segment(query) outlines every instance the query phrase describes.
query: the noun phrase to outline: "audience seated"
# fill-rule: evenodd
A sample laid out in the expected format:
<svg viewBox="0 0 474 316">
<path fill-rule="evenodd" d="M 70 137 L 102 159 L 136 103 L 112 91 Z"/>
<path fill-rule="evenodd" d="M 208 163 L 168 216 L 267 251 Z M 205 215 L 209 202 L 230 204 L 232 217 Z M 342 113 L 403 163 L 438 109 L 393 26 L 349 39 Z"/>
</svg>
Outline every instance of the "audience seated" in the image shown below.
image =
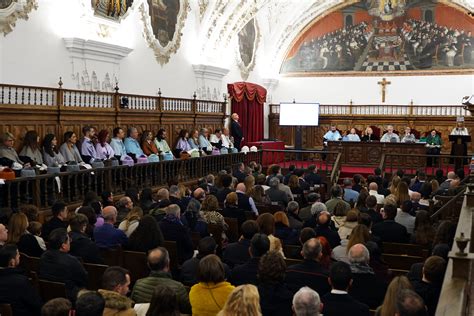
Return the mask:
<svg viewBox="0 0 474 316">
<path fill-rule="evenodd" d="M 105 301 L 103 297 L 98 292 L 92 291 L 81 291 L 78 295 L 75 306 L 75 316 L 102 316 L 105 308 Z"/>
<path fill-rule="evenodd" d="M 137 128 L 133 127 L 128 128 L 127 137 L 124 141 L 123 140 L 127 155 L 131 156 L 134 160 L 143 155 L 144 155 L 144 153 L 140 146 L 139 142 L 138 141 L 138 132 Z"/>
<path fill-rule="evenodd" d="M 309 227 L 305 227 L 300 231 L 299 238 L 299 242 L 298 247 L 291 248 L 291 252 L 286 254 L 289 258 L 296 259 L 303 259 L 302 252 L 302 247 L 306 241 L 317 236 L 313 228 Z"/>
<path fill-rule="evenodd" d="M 289 227 L 296 230 L 300 230 L 303 226 L 303 221 L 299 216 L 299 206 L 298 202 L 294 201 L 290 201 L 286 209 L 286 214 L 288 218 L 289 223 Z"/>
<path fill-rule="evenodd" d="M 356 244 L 349 249 L 348 256 L 352 273 L 353 282 L 349 291 L 349 294 L 359 301 L 367 305 L 372 309 L 374 309 L 382 303 L 387 286 L 387 284 L 382 280 L 378 278 L 373 270 L 369 265 L 370 257 L 368 249 L 362 244 Z"/>
<path fill-rule="evenodd" d="M 405 243 L 409 242 L 409 237 L 406 227 L 394 221 L 397 213 L 397 207 L 387 203 L 381 211 L 384 221 L 374 225 L 372 229 L 373 234 L 381 238 L 382 242 L 388 242 Z"/>
<path fill-rule="evenodd" d="M 424 210 L 418 210 L 416 214 L 414 225 L 414 233 L 411 237 L 411 242 L 422 246 L 430 246 L 434 238 L 436 232 L 432 224 L 431 218 L 428 212 Z"/>
<path fill-rule="evenodd" d="M 145 130 L 144 132 L 143 130 L 140 140 L 141 149 L 146 156 L 155 155 L 157 156 L 159 152 L 157 147 L 154 141 L 154 137 L 151 131 L 147 130 Z"/>
<path fill-rule="evenodd" d="M 415 217 L 410 214 L 412 210 L 412 202 L 409 200 L 403 202 L 401 206 L 401 210 L 398 210 L 394 221 L 402 225 L 407 229 L 407 233 L 411 235 L 413 235 L 414 231 L 415 221 Z"/>
<path fill-rule="evenodd" d="M 270 241 L 270 251 L 275 251 L 279 252 L 284 258 L 284 255 L 281 240 L 278 238 L 274 236 L 275 232 L 275 220 L 272 214 L 268 213 L 263 213 L 257 218 L 257 222 L 259 226 L 260 232 L 261 233 L 266 234 Z"/>
<path fill-rule="evenodd" d="M 377 201 L 377 204 L 383 204 L 384 200 L 384 195 L 378 193 L 379 187 L 379 185 L 375 182 L 371 182 L 369 185 L 369 195 L 375 197 Z"/>
<path fill-rule="evenodd" d="M 41 257 L 39 268 L 39 278 L 51 281 L 65 283 L 67 297 L 73 302 L 75 301 L 79 290 L 86 287 L 88 282 L 87 273 L 77 258 L 67 254 L 70 250 L 70 239 L 65 228 L 58 228 L 50 233 L 49 248 Z"/>
<path fill-rule="evenodd" d="M 338 233 L 342 241 L 343 240 L 348 239 L 351 234 L 353 229 L 357 226 L 358 222 L 358 215 L 356 211 L 349 211 L 344 222 L 340 227 L 339 225 Z"/>
<path fill-rule="evenodd" d="M 326 211 L 321 211 L 318 217 L 318 224 L 315 230 L 316 234 L 316 236 L 322 236 L 326 238 L 331 246 L 332 250 L 333 249 L 340 244 L 341 240 L 337 231 L 330 226 L 331 224 L 331 215 Z"/>
<path fill-rule="evenodd" d="M 428 316 L 427 310 L 422 298 L 415 292 L 408 289 L 399 291 L 401 292 L 398 295 L 396 304 L 397 306 L 397 315 L 403 316 L 405 315 Z"/>
<path fill-rule="evenodd" d="M 181 267 L 181 273 L 180 271 L 181 281 L 186 285 L 191 286 L 198 283 L 197 276 L 199 265 L 200 260 L 210 254 L 216 254 L 217 246 L 215 239 L 212 237 L 208 236 L 201 239 L 198 244 L 198 253 L 193 257 L 185 261 Z M 227 264 L 223 263 L 226 279 L 229 279 L 231 274 L 230 269 Z"/>
<path fill-rule="evenodd" d="M 354 190 L 353 191 L 352 184 L 353 186 L 352 179 L 347 178 L 343 180 L 344 189 L 343 187 L 343 200 L 349 203 L 355 204 L 358 198 L 359 194 L 359 192 Z"/>
<path fill-rule="evenodd" d="M 127 216 L 134 206 L 134 204 L 131 198 L 127 196 L 123 196 L 117 203 L 117 222 L 121 222 L 124 221 Z"/>
<path fill-rule="evenodd" d="M 442 258 L 438 256 L 430 256 L 425 262 L 423 266 L 421 279 L 414 279 L 410 280 L 413 286 L 414 291 L 423 298 L 423 300 L 425 303 L 428 311 L 428 315 L 432 316 L 435 315 L 436 309 L 441 291 L 442 283 L 444 276 L 446 268 L 446 261 Z"/>
<path fill-rule="evenodd" d="M 263 316 L 286 316 L 292 314 L 292 300 L 293 294 L 284 282 L 285 278 L 286 264 L 280 253 L 273 251 L 268 251 L 260 260 L 258 270 L 258 278 L 259 282 L 258 287 L 260 298 L 260 304 Z"/>
<path fill-rule="evenodd" d="M 114 152 L 115 157 L 119 160 L 121 160 L 127 153 L 123 140 L 125 138 L 125 134 L 124 130 L 120 127 L 117 127 L 113 129 L 113 137 L 110 141 L 110 145 Z"/>
<path fill-rule="evenodd" d="M 125 246 L 128 242 L 128 238 L 123 231 L 119 229 L 114 227 L 117 220 L 117 209 L 112 206 L 108 206 L 103 209 L 103 213 L 104 223 L 103 225 L 94 229 L 94 239 L 96 243 L 99 248 L 112 248 L 120 246 Z"/>
<path fill-rule="evenodd" d="M 279 238 L 281 242 L 285 245 L 294 245 L 298 243 L 298 231 L 290 227 L 288 218 L 285 212 L 281 211 L 277 211 L 279 212 L 274 213 L 275 227 L 275 237 Z"/>
<path fill-rule="evenodd" d="M 80 149 L 82 160 L 87 163 L 91 163 L 95 160 L 100 160 L 96 150 L 95 143 L 94 145 L 93 139 L 95 135 L 95 130 L 93 127 L 89 126 L 84 126 L 82 130 L 83 136 L 82 140 L 81 141 L 81 151 Z"/>
<path fill-rule="evenodd" d="M 224 202 L 226 198 L 229 193 L 233 192 L 233 189 L 231 188 L 232 184 L 232 176 L 227 174 L 224 174 L 219 176 L 220 182 L 222 186 L 222 188 L 218 189 L 216 196 L 219 202 L 220 203 L 224 203 Z"/>
<path fill-rule="evenodd" d="M 337 184 L 332 187 L 330 191 L 331 195 L 331 199 L 328 200 L 325 204 L 327 208 L 327 211 L 332 214 L 334 213 L 334 210 L 337 204 L 342 203 L 344 204 L 347 213 L 350 209 L 350 205 L 347 202 L 342 199 L 343 192 L 342 188 L 338 185 Z"/>
<path fill-rule="evenodd" d="M 17 247 L 13 243 L 0 247 L 0 278 L 1 282 L 0 291 L 0 304 L 10 304 L 14 316 L 40 316 L 41 300 L 37 292 L 33 287 L 23 271 L 18 267 L 20 263 L 20 255 Z"/>
<path fill-rule="evenodd" d="M 158 130 L 155 140 L 154 141 L 154 142 L 157 148 L 162 159 L 166 161 L 167 160 L 172 160 L 175 158 L 174 157 L 166 139 L 167 139 L 167 133 L 165 129 L 162 128 Z"/>
<path fill-rule="evenodd" d="M 323 307 L 322 314 L 326 316 L 338 316 L 343 315 L 364 316 L 368 316 L 370 315 L 368 306 L 360 302 L 354 298 L 348 293 L 352 283 L 352 274 L 350 266 L 346 263 L 342 262 L 337 262 L 332 265 L 330 272 L 329 280 L 332 290 L 322 297 Z"/>
<path fill-rule="evenodd" d="M 238 199 L 238 207 L 243 210 L 252 212 L 256 215 L 258 216 L 258 211 L 254 201 L 253 198 L 248 195 L 247 194 L 247 190 L 248 191 L 244 183 L 238 183 L 236 187 L 236 192 Z"/>
<path fill-rule="evenodd" d="M 383 221 L 382 215 L 377 211 L 377 198 L 373 195 L 369 195 L 366 200 L 367 211 L 366 212 L 360 211 L 369 215 L 374 225 L 378 223 Z"/>
<path fill-rule="evenodd" d="M 287 194 L 283 191 L 279 189 L 280 180 L 275 176 L 270 179 L 269 184 L 270 188 L 266 191 L 266 196 L 268 197 L 272 204 L 278 204 L 283 206 L 286 207 L 288 203 L 288 198 Z"/>
<path fill-rule="evenodd" d="M 184 226 L 180 219 L 180 209 L 178 205 L 172 204 L 166 208 L 166 215 L 163 219 L 159 224 L 159 226 L 163 234 L 164 239 L 171 241 L 176 241 L 178 254 L 178 259 L 179 263 L 182 263 L 193 256 L 193 246 L 190 234 L 188 228 Z"/>
<path fill-rule="evenodd" d="M 246 262 L 250 259 L 250 254 L 249 250 L 251 241 L 254 235 L 259 232 L 259 227 L 256 221 L 252 220 L 246 220 L 241 226 L 241 231 L 242 235 L 238 241 L 230 244 L 225 247 L 223 254 L 223 261 L 231 267 L 242 264 Z"/>
<path fill-rule="evenodd" d="M 53 217 L 49 221 L 43 225 L 42 230 L 42 235 L 45 240 L 49 240 L 49 234 L 54 230 L 58 228 L 67 228 L 67 223 L 66 223 L 68 215 L 68 210 L 66 204 L 62 202 L 55 202 L 51 208 Z"/>
<path fill-rule="evenodd" d="M 295 316 L 308 316 L 306 315 L 319 316 L 320 314 L 320 309 L 321 305 L 320 296 L 317 292 L 306 286 L 301 288 L 297 291 L 293 297 L 292 304 L 292 309 Z"/>
<path fill-rule="evenodd" d="M 23 213 L 16 213 L 11 216 L 9 223 L 6 244 L 16 244 L 19 251 L 33 257 L 40 257 L 44 251 L 41 247 L 34 235 L 30 234 L 27 230 L 29 224 L 26 215 Z"/>
<path fill-rule="evenodd" d="M 181 315 L 178 302 L 178 298 L 175 292 L 168 286 L 161 284 L 159 284 L 154 287 L 150 303 L 139 304 L 135 304 L 134 308 L 138 316 L 147 315 L 164 315 L 177 316 Z"/>
<path fill-rule="evenodd" d="M 322 180 L 320 176 L 319 176 L 317 172 L 318 172 L 316 165 L 309 165 L 305 176 L 304 178 L 310 187 L 314 187 L 313 186 L 322 184 Z"/>
<path fill-rule="evenodd" d="M 232 271 L 230 279 L 231 283 L 235 285 L 247 284 L 258 284 L 258 270 L 260 258 L 267 253 L 270 249 L 270 241 L 267 235 L 261 233 L 257 233 L 252 237 L 248 251 L 250 255 L 250 259 L 246 262 L 240 265 L 235 266 Z"/>
<path fill-rule="evenodd" d="M 88 221 L 87 217 L 82 214 L 77 214 L 70 220 L 70 240 L 71 238 L 70 247 L 70 254 L 76 257 L 81 258 L 84 262 L 96 264 L 102 264 L 103 260 L 100 254 L 99 248 L 97 246 L 85 233 L 87 227 Z"/>
<path fill-rule="evenodd" d="M 303 227 L 310 227 L 314 228 L 317 226 L 318 222 L 318 218 L 321 212 L 325 211 L 326 212 L 327 212 L 327 208 L 325 204 L 319 201 L 315 201 L 317 202 L 314 202 L 310 209 L 310 217 L 303 223 Z"/>
<path fill-rule="evenodd" d="M 2 165 L 6 165 L 15 169 L 20 169 L 24 166 L 24 162 L 20 159 L 14 147 L 14 143 L 15 139 L 13 135 L 9 132 L 5 132 L 0 139 L 0 158 L 2 158 Z M 25 166 L 26 167 L 31 165 L 28 162 Z M 15 162 L 17 165 L 13 165 Z"/>
<path fill-rule="evenodd" d="M 154 218 L 150 215 L 146 215 L 142 218 L 141 218 L 137 227 L 134 232 L 130 236 L 126 248 L 133 251 L 142 252 L 146 252 L 160 246 L 164 245 L 164 238 L 162 233 L 160 227 Z"/>
<path fill-rule="evenodd" d="M 105 129 L 104 129 L 99 132 L 97 139 L 98 141 L 95 147 L 97 155 L 97 159 L 104 160 L 115 158 L 115 153 L 112 147 L 110 146 L 109 141 L 110 140 L 109 131 Z"/>
<path fill-rule="evenodd" d="M 225 280 L 225 274 L 224 267 L 219 257 L 213 254 L 210 254 L 200 260 L 198 271 L 198 279 L 199 283 L 192 286 L 189 295 L 189 300 L 191 304 L 193 315 L 215 315 L 224 307 L 228 297 L 235 287 Z"/>
<path fill-rule="evenodd" d="M 155 288 L 158 284 L 167 286 L 177 295 L 180 313 L 189 314 L 191 310 L 187 291 L 182 283 L 173 280 L 170 271 L 170 260 L 168 252 L 165 248 L 159 247 L 150 251 L 148 255 L 148 266 L 151 271 L 148 277 L 137 280 L 132 291 L 131 298 L 135 303 L 147 303 L 151 302 L 152 295 Z"/>
<path fill-rule="evenodd" d="M 236 287 L 230 294 L 223 308 L 217 315 L 218 316 L 246 315 L 252 315 L 261 316 L 260 297 L 257 288 L 253 285 L 247 284 Z"/>
<path fill-rule="evenodd" d="M 72 305 L 70 301 L 68 299 L 62 298 L 54 298 L 46 303 L 42 308 L 41 311 L 41 316 L 69 316 L 71 312 Z"/>
<path fill-rule="evenodd" d="M 303 263 L 296 264 L 288 267 L 286 271 L 286 281 L 288 288 L 294 292 L 304 286 L 308 286 L 322 295 L 324 295 L 331 290 L 327 280 L 329 275 L 329 271 L 321 265 L 320 260 L 322 256 L 322 246 L 319 240 L 315 238 L 311 238 L 303 244 L 302 255 L 304 259 Z"/>
<path fill-rule="evenodd" d="M 43 157 L 40 149 L 39 140 L 39 136 L 36 131 L 27 131 L 23 139 L 23 144 L 22 149 L 18 155 L 23 162 L 28 163 L 32 166 L 41 166 L 43 163 Z"/>
<path fill-rule="evenodd" d="M 228 194 L 224 203 L 224 209 L 222 210 L 222 214 L 224 217 L 233 218 L 237 219 L 239 227 L 244 223 L 246 219 L 245 210 L 239 207 L 238 202 L 238 193 L 232 192 Z M 244 184 L 240 184 L 238 185 L 242 185 Z"/>
<path fill-rule="evenodd" d="M 401 291 L 407 289 L 412 291 L 412 287 L 406 276 L 395 276 L 388 286 L 383 303 L 383 304 L 378 307 L 376 311 L 376 315 L 384 316 L 385 315 L 395 315 L 397 312 L 397 298 Z"/>
<path fill-rule="evenodd" d="M 119 224 L 118 228 L 123 231 L 126 235 L 128 238 L 133 233 L 138 226 L 140 220 L 143 216 L 143 211 L 141 207 L 137 206 L 135 206 L 125 217 L 125 219 Z"/>
<path fill-rule="evenodd" d="M 129 291 L 129 287 L 131 282 L 130 273 L 124 268 L 116 266 L 111 266 L 106 269 L 102 277 L 102 288 L 97 291 L 101 294 L 105 301 L 105 308 L 103 314 L 105 316 L 113 315 L 128 316 L 132 316 L 137 315 L 132 307 L 133 301 L 126 296 Z"/>
</svg>

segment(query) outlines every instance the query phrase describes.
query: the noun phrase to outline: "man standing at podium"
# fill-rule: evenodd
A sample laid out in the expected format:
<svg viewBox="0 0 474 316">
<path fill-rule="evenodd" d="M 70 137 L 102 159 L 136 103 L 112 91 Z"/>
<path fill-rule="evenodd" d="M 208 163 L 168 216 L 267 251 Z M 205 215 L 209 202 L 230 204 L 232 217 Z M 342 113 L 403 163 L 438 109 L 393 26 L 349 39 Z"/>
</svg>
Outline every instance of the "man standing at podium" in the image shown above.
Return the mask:
<svg viewBox="0 0 474 316">
<path fill-rule="evenodd" d="M 466 127 L 464 127 L 464 117 L 457 117 L 457 124 L 455 128 L 451 131 L 450 135 L 457 136 L 469 136 L 469 133 Z M 451 155 L 454 156 L 467 156 L 467 143 L 465 142 L 459 143 L 453 142 L 453 144 L 451 150 Z M 462 162 L 462 166 L 463 165 L 467 164 L 467 159 L 464 159 L 460 160 L 459 158 L 459 162 L 463 161 Z M 459 167 L 461 166 L 456 163 L 455 164 Z M 462 146 L 462 150 L 460 149 Z M 457 149 L 454 148 L 457 147 Z"/>
<path fill-rule="evenodd" d="M 234 140 L 234 147 L 238 150 L 240 151 L 241 147 L 241 141 L 244 140 L 242 129 L 242 128 L 239 122 L 239 116 L 236 112 L 231 115 L 231 125 L 230 123 L 231 135 L 233 136 Z"/>
<path fill-rule="evenodd" d="M 469 134 L 467 128 L 464 127 L 464 117 L 458 117 L 457 120 L 457 125 L 452 131 L 450 135 L 455 135 L 468 136 Z"/>
</svg>

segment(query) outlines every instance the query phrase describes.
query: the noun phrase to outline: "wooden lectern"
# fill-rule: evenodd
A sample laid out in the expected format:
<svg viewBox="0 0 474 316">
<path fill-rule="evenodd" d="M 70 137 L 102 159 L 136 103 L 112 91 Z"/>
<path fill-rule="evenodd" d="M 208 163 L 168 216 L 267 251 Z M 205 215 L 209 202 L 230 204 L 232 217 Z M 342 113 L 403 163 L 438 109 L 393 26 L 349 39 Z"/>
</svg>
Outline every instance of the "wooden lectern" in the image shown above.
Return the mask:
<svg viewBox="0 0 474 316">
<path fill-rule="evenodd" d="M 471 140 L 471 136 L 469 135 L 449 135 L 449 141 L 452 142 L 452 146 L 451 153 L 452 156 L 466 156 L 467 154 L 467 145 Z M 455 158 L 454 160 L 455 170 L 457 170 L 464 167 L 463 166 L 468 163 L 464 161 L 467 159 L 461 158 Z"/>
</svg>

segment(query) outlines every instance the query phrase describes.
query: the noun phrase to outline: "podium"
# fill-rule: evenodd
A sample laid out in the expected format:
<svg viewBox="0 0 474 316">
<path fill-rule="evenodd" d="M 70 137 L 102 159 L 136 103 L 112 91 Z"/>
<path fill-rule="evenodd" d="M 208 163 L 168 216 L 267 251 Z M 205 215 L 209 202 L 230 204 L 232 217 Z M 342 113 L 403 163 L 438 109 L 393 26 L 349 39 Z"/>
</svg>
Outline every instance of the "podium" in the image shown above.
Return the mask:
<svg viewBox="0 0 474 316">
<path fill-rule="evenodd" d="M 449 135 L 449 141 L 452 142 L 451 155 L 454 156 L 467 156 L 467 145 L 471 140 L 471 136 L 469 135 Z M 454 158 L 455 171 L 463 167 L 468 162 L 465 162 L 466 158 Z"/>
</svg>

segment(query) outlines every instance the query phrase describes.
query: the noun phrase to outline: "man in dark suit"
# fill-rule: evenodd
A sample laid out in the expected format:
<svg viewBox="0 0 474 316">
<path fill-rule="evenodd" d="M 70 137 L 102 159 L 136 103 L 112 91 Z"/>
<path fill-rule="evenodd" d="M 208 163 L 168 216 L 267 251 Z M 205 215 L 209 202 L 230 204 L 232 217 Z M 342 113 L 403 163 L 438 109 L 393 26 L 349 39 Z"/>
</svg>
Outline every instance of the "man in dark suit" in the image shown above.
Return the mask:
<svg viewBox="0 0 474 316">
<path fill-rule="evenodd" d="M 241 141 L 245 140 L 244 139 L 243 135 L 242 128 L 239 122 L 239 116 L 236 112 L 231 115 L 231 135 L 233 136 L 234 140 L 234 147 L 240 151 L 241 145 Z"/>
<path fill-rule="evenodd" d="M 227 263 L 231 267 L 241 264 L 243 264 L 250 259 L 250 255 L 249 251 L 250 245 L 251 240 L 255 234 L 259 232 L 259 227 L 256 221 L 252 220 L 247 220 L 242 224 L 241 229 L 242 235 L 238 242 L 232 243 L 227 246 L 224 251 L 223 256 L 223 262 Z"/>
<path fill-rule="evenodd" d="M 367 211 L 363 212 L 364 213 L 368 214 L 371 218 L 372 222 L 374 225 L 383 221 L 382 215 L 377 211 L 377 200 L 375 196 L 369 195 L 366 200 Z"/>
<path fill-rule="evenodd" d="M 238 182 L 244 182 L 245 179 L 247 175 L 245 174 L 244 169 L 245 171 L 245 167 L 244 163 L 240 162 L 235 166 L 235 168 L 233 174 L 234 177 L 237 178 Z"/>
<path fill-rule="evenodd" d="M 52 212 L 53 216 L 47 223 L 43 225 L 42 230 L 42 236 L 46 241 L 49 240 L 49 235 L 54 229 L 61 228 L 67 228 L 66 219 L 67 221 L 68 212 L 66 204 L 63 202 L 58 201 L 53 204 L 52 208 Z"/>
<path fill-rule="evenodd" d="M 286 207 L 288 203 L 288 197 L 286 193 L 278 188 L 280 181 L 277 177 L 273 177 L 270 181 L 269 184 L 270 188 L 267 190 L 266 194 L 272 203 L 277 203 L 284 206 L 286 209 Z"/>
<path fill-rule="evenodd" d="M 397 213 L 397 207 L 394 205 L 386 204 L 381 212 L 384 221 L 374 225 L 372 229 L 372 233 L 377 236 L 381 238 L 382 242 L 409 243 L 409 237 L 406 227 L 394 221 Z"/>
<path fill-rule="evenodd" d="M 352 283 L 352 275 L 351 270 L 348 264 L 344 262 L 336 262 L 331 266 L 329 281 L 332 288 L 331 292 L 322 297 L 323 307 L 322 314 L 326 316 L 352 315 L 353 316 L 370 316 L 369 307 L 366 305 L 361 303 L 348 294 L 348 291 Z"/>
<path fill-rule="evenodd" d="M 377 277 L 373 269 L 369 265 L 370 257 L 369 250 L 362 244 L 356 244 L 349 249 L 348 256 L 352 273 L 352 277 L 353 281 L 349 293 L 353 297 L 357 300 L 368 305 L 370 308 L 374 309 L 381 305 L 383 301 L 387 286 L 384 280 Z"/>
<path fill-rule="evenodd" d="M 251 284 L 258 285 L 258 279 L 257 275 L 260 258 L 262 256 L 269 251 L 270 247 L 270 241 L 266 234 L 257 233 L 252 237 L 249 250 L 251 258 L 244 264 L 237 266 L 232 270 L 230 280 L 231 284 L 236 286 L 244 284 Z"/>
<path fill-rule="evenodd" d="M 224 203 L 228 193 L 234 192 L 231 188 L 232 182 L 232 176 L 228 174 L 224 174 L 220 176 L 220 179 L 222 187 L 223 188 L 218 189 L 216 196 L 219 202 L 220 203 Z"/>
<path fill-rule="evenodd" d="M 294 292 L 298 291 L 301 287 L 308 286 L 322 295 L 324 295 L 330 291 L 330 287 L 328 280 L 329 272 L 320 264 L 319 260 L 322 255 L 322 246 L 319 240 L 315 238 L 311 238 L 305 242 L 301 253 L 304 259 L 302 263 L 293 265 L 288 267 L 286 273 L 286 281 L 288 288 Z"/>
<path fill-rule="evenodd" d="M 79 290 L 85 288 L 88 283 L 87 273 L 77 258 L 67 254 L 70 250 L 70 240 L 66 228 L 59 228 L 50 233 L 49 249 L 41 256 L 39 270 L 39 277 L 46 280 L 65 283 L 67 297 L 73 302 L 75 302 Z"/>
<path fill-rule="evenodd" d="M 304 178 L 305 180 L 311 187 L 315 185 L 316 184 L 320 184 L 322 183 L 322 179 L 321 178 L 317 173 L 317 169 L 316 165 L 310 165 L 308 167 L 306 176 Z"/>
</svg>

